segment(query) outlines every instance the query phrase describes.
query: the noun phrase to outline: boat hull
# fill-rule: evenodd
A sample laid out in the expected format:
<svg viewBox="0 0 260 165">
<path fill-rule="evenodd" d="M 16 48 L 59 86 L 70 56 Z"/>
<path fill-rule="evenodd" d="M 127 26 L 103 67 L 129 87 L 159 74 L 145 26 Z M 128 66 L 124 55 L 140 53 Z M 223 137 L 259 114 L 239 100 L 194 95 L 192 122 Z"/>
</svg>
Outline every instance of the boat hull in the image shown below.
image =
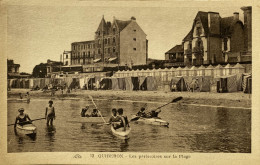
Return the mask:
<svg viewBox="0 0 260 165">
<path fill-rule="evenodd" d="M 22 126 L 18 124 L 17 124 L 16 128 L 16 132 L 19 134 L 26 135 L 35 135 L 37 132 L 36 126 L 35 126 L 32 124 L 27 124 Z"/>
<path fill-rule="evenodd" d="M 137 120 L 135 121 L 138 122 L 139 122 L 147 124 L 155 125 L 164 126 L 168 127 L 169 126 L 169 122 L 167 122 L 159 118 L 147 118 L 141 117 Z M 133 116 L 133 118 L 136 118 L 136 116 Z"/>
<path fill-rule="evenodd" d="M 114 126 L 111 126 L 111 128 L 112 134 L 118 137 L 126 139 L 129 138 L 129 135 L 131 131 L 131 128 L 129 127 L 125 130 L 127 131 L 122 131 L 121 128 L 120 128 L 116 130 L 112 127 Z"/>
</svg>

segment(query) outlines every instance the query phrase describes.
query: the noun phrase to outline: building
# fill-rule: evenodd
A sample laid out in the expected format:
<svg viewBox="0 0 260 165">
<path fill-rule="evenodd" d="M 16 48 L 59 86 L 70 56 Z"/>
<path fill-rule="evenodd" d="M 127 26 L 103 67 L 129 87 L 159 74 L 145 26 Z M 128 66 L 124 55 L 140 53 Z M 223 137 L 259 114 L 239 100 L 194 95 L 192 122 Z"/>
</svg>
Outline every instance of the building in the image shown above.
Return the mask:
<svg viewBox="0 0 260 165">
<path fill-rule="evenodd" d="M 166 65 L 169 64 L 174 64 L 172 65 L 171 66 L 180 66 L 184 65 L 184 53 L 183 46 L 181 45 L 177 45 L 175 46 L 171 49 L 165 53 L 166 66 L 170 66 L 171 65 Z"/>
<path fill-rule="evenodd" d="M 73 42 L 71 45 L 71 65 L 86 65 L 92 67 L 99 66 L 97 67 L 114 66 L 126 66 L 130 67 L 134 65 L 146 65 L 148 53 L 148 40 L 146 39 L 146 35 L 139 25 L 137 24 L 136 19 L 132 16 L 130 20 L 125 21 L 119 20 L 114 17 L 113 22 L 105 21 L 104 16 L 103 16 L 99 25 L 95 32 L 95 36 L 94 40 L 79 42 Z M 92 68 L 87 70 L 93 70 Z"/>
<path fill-rule="evenodd" d="M 227 17 L 221 17 L 219 13 L 215 12 L 207 12 L 199 11 L 195 17 L 190 31 L 184 38 L 182 42 L 183 49 L 184 63 L 186 65 L 220 64 L 223 63 L 250 62 L 251 62 L 251 58 L 250 54 L 251 50 L 252 34 L 251 35 L 252 24 L 251 20 L 252 18 L 251 11 L 251 7 L 244 7 L 240 8 L 244 11 L 244 19 L 245 25 L 239 18 L 239 13 L 234 11 L 233 16 Z M 168 58 L 169 53 L 165 52 L 165 57 Z"/>
<path fill-rule="evenodd" d="M 71 65 L 71 51 L 65 51 L 65 49 L 62 55 L 62 59 L 63 65 L 67 66 L 70 65 Z"/>
<path fill-rule="evenodd" d="M 244 36 L 245 46 L 244 44 L 245 51 L 241 53 L 241 61 L 251 61 L 252 59 L 252 7 L 250 6 L 245 6 L 247 7 L 243 7 L 240 9 L 244 11 Z"/>
<path fill-rule="evenodd" d="M 20 64 L 15 64 L 13 60 L 8 60 L 7 58 L 7 66 L 8 68 L 7 69 L 8 73 L 16 74 L 20 74 L 19 73 Z"/>
<path fill-rule="evenodd" d="M 48 59 L 47 62 L 48 63 L 42 63 L 35 66 L 33 70 L 32 76 L 36 78 L 52 77 L 51 76 L 52 74 L 56 72 L 61 72 L 59 73 L 63 72 L 61 70 L 62 62 L 54 61 Z"/>
</svg>

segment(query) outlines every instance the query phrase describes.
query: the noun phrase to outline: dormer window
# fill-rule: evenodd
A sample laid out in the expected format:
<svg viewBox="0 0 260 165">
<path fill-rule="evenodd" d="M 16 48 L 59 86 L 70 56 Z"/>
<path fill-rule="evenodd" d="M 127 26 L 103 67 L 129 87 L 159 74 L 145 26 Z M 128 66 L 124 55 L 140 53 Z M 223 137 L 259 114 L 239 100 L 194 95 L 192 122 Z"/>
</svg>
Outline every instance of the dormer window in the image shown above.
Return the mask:
<svg viewBox="0 0 260 165">
<path fill-rule="evenodd" d="M 136 29 L 132 30 L 135 32 L 136 32 Z"/>
<path fill-rule="evenodd" d="M 134 41 L 136 41 L 136 38 L 133 38 Z"/>
<path fill-rule="evenodd" d="M 224 43 L 224 51 L 227 51 L 227 45 L 228 39 L 226 38 L 225 37 L 223 41 Z"/>
</svg>

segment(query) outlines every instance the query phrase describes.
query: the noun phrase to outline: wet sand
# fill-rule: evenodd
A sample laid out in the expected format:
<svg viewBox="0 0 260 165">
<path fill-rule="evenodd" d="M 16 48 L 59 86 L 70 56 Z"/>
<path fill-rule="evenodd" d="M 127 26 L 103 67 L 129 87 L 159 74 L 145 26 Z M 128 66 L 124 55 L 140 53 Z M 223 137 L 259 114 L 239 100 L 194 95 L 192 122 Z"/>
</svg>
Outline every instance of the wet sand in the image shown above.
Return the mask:
<svg viewBox="0 0 260 165">
<path fill-rule="evenodd" d="M 166 103 L 177 97 L 182 96 L 183 98 L 180 104 L 189 105 L 197 105 L 201 106 L 206 105 L 224 107 L 234 107 L 247 108 L 251 108 L 251 94 L 246 94 L 242 92 L 230 93 L 223 93 L 201 92 L 175 92 L 153 91 L 123 91 L 101 90 L 97 91 L 93 90 L 79 90 L 81 89 L 74 90 L 67 94 L 65 91 L 63 95 L 61 91 L 56 91 L 53 98 L 50 91 L 44 92 L 40 90 L 38 91 L 31 91 L 28 89 L 11 89 L 11 91 L 8 91 L 8 98 L 19 98 L 19 93 L 22 93 L 24 95 L 29 91 L 31 99 L 41 98 L 64 99 L 89 99 L 88 95 L 91 95 L 94 99 L 119 100 L 141 101 L 144 102 L 157 102 Z"/>
</svg>

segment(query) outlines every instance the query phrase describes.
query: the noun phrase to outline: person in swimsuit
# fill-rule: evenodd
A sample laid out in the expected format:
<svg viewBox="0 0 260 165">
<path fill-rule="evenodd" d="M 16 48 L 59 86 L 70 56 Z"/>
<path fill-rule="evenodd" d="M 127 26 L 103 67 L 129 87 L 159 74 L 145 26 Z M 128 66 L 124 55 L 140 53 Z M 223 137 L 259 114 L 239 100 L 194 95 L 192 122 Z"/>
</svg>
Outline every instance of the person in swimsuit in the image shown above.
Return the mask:
<svg viewBox="0 0 260 165">
<path fill-rule="evenodd" d="M 28 91 L 26 94 L 27 99 L 27 103 L 30 103 L 30 95 Z"/>
<path fill-rule="evenodd" d="M 115 129 L 120 128 L 119 124 L 116 122 L 120 122 L 120 117 L 117 116 L 117 111 L 114 107 L 112 110 L 112 115 L 109 120 L 109 123 L 112 124 L 113 128 Z"/>
<path fill-rule="evenodd" d="M 129 120 L 128 122 L 127 116 L 123 116 L 123 110 L 124 109 L 120 108 L 118 110 L 118 116 L 120 120 L 119 119 L 120 123 L 118 127 L 118 128 L 122 128 L 124 132 L 125 130 L 126 132 L 126 127 L 130 127 L 129 124 Z"/>
<path fill-rule="evenodd" d="M 150 110 L 152 111 L 148 113 L 146 117 L 149 118 L 158 118 L 158 114 L 162 111 L 160 109 L 158 110 Z"/>
<path fill-rule="evenodd" d="M 100 116 L 97 109 L 93 109 L 93 111 L 90 116 L 93 117 L 100 117 Z"/>
<path fill-rule="evenodd" d="M 22 126 L 26 124 L 32 124 L 32 122 L 28 114 L 24 113 L 24 109 L 22 108 L 21 108 L 18 110 L 19 114 L 16 118 L 14 127 L 16 128 L 17 123 L 18 124 Z"/>
<path fill-rule="evenodd" d="M 86 113 L 89 108 L 88 104 L 85 108 L 82 108 L 81 115 L 81 117 L 89 117 L 88 113 L 87 115 Z"/>
<path fill-rule="evenodd" d="M 45 117 L 47 121 L 47 126 L 48 126 L 50 125 L 48 124 L 53 125 L 53 121 L 55 118 L 55 110 L 53 106 L 51 105 L 53 105 L 53 101 L 51 100 L 49 101 L 49 105 L 50 106 L 46 107 Z"/>
<path fill-rule="evenodd" d="M 145 117 L 146 117 L 146 113 L 145 112 L 144 113 L 145 109 L 143 106 L 138 113 L 137 112 L 136 116 Z"/>
</svg>

